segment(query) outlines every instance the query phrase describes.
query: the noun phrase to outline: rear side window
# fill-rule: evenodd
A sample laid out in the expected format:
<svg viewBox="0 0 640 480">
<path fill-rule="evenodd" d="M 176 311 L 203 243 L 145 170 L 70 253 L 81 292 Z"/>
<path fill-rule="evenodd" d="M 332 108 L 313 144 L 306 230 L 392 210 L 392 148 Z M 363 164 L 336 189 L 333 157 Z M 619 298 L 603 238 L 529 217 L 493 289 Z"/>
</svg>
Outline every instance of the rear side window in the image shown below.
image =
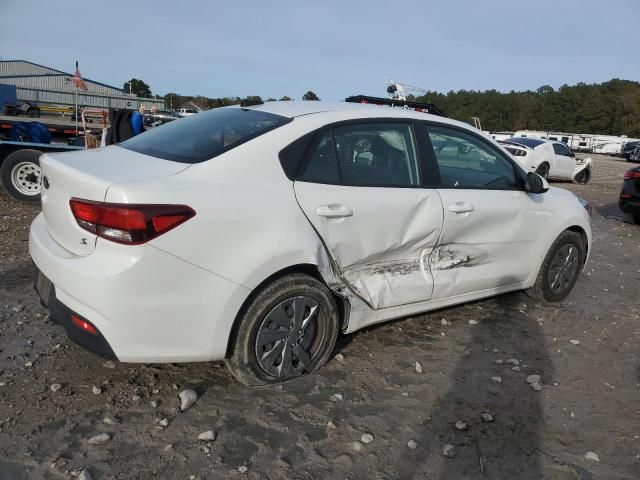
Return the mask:
<svg viewBox="0 0 640 480">
<path fill-rule="evenodd" d="M 306 167 L 301 177 L 301 181 L 349 185 L 349 186 L 400 187 L 419 185 L 418 163 L 412 127 L 408 124 L 392 123 L 365 123 L 367 124 L 350 125 L 336 128 L 332 131 L 325 131 L 311 153 Z"/>
<path fill-rule="evenodd" d="M 155 128 L 119 144 L 123 148 L 155 157 L 183 163 L 199 163 L 210 159 L 254 138 L 289 122 L 289 118 L 261 111 L 233 107 L 214 109 L 187 117 Z"/>
<path fill-rule="evenodd" d="M 303 176 L 304 180 L 317 183 L 324 183 L 335 184 L 340 183 L 340 173 L 331 131 L 330 130 L 323 133 L 311 154 Z"/>
</svg>

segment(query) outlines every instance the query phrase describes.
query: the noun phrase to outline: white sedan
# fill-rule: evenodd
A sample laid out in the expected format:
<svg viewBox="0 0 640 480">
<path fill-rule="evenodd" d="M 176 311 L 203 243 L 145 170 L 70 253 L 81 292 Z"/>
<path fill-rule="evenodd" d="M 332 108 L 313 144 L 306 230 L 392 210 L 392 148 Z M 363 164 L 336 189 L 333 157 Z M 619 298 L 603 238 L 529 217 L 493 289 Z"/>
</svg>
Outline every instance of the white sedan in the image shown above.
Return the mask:
<svg viewBox="0 0 640 480">
<path fill-rule="evenodd" d="M 43 303 L 76 343 L 124 362 L 165 362 L 225 360 L 236 378 L 251 386 L 285 381 L 315 370 L 328 360 L 339 332 L 350 333 L 372 324 L 516 290 L 525 290 L 542 301 L 561 301 L 572 291 L 591 250 L 590 215 L 573 193 L 549 187 L 542 177 L 524 170 L 498 144 L 466 124 L 423 113 L 381 106 L 320 102 L 271 102 L 260 106 L 219 108 L 161 126 L 114 146 L 84 152 L 42 155 L 42 211 L 31 224 L 29 249 L 38 270 L 36 286 Z"/>
</svg>

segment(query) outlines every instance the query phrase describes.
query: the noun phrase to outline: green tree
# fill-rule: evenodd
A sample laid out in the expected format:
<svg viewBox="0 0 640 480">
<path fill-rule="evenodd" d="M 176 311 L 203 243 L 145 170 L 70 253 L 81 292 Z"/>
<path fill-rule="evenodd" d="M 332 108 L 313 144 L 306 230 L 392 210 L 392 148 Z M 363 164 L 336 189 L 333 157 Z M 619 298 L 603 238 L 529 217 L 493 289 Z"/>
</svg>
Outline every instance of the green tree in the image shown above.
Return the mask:
<svg viewBox="0 0 640 480">
<path fill-rule="evenodd" d="M 278 100 L 281 101 L 289 101 L 293 100 L 289 97 L 285 95 L 285 96 L 282 97 Z"/>
<path fill-rule="evenodd" d="M 302 100 L 309 101 L 317 101 L 321 99 L 312 91 L 309 91 L 302 96 Z"/>
<path fill-rule="evenodd" d="M 150 87 L 142 80 L 134 78 L 124 83 L 123 90 L 127 93 L 132 93 L 139 97 L 147 98 L 151 97 L 152 93 Z"/>
</svg>

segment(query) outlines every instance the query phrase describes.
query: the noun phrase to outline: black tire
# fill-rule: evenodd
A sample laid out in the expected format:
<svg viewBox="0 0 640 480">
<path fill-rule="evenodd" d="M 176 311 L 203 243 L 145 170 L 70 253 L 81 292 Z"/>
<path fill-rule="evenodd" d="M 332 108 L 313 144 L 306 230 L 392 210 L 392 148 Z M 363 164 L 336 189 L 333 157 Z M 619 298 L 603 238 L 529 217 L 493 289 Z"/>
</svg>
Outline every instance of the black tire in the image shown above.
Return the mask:
<svg viewBox="0 0 640 480">
<path fill-rule="evenodd" d="M 32 118 L 39 118 L 40 116 L 40 109 L 38 108 L 29 108 L 27 112 L 28 116 Z"/>
<path fill-rule="evenodd" d="M 547 180 L 549 176 L 549 172 L 550 168 L 549 164 L 545 162 L 544 162 L 538 166 L 535 172 L 537 174 L 541 176 Z"/>
<path fill-rule="evenodd" d="M 623 219 L 624 223 L 633 224 L 640 224 L 640 213 L 637 213 L 623 212 Z"/>
<path fill-rule="evenodd" d="M 255 386 L 280 383 L 294 379 L 318 369 L 327 361 L 334 347 L 339 330 L 339 315 L 335 300 L 329 289 L 320 281 L 306 274 L 292 274 L 277 279 L 263 288 L 251 299 L 241 312 L 230 340 L 230 350 L 226 363 L 233 376 L 240 382 L 246 385 Z M 302 305 L 304 301 L 317 302 L 317 308 L 310 310 L 306 305 L 298 311 L 305 313 L 311 312 L 306 330 L 293 328 L 296 302 Z M 271 335 L 283 336 L 282 340 L 274 340 L 270 343 L 265 343 L 265 339 L 272 339 Z M 285 356 L 286 352 L 291 361 L 291 369 L 286 369 Z M 285 328 L 275 320 L 276 317 L 288 324 Z M 308 347 L 303 347 L 302 338 L 293 338 L 301 335 L 306 338 L 304 342 Z M 261 359 L 258 359 L 258 351 L 262 352 Z M 276 364 L 280 359 L 280 369 Z"/>
<path fill-rule="evenodd" d="M 0 166 L 0 183 L 9 196 L 19 201 L 36 203 L 40 201 L 40 174 L 39 158 L 43 152 L 33 149 L 21 149 L 13 152 L 6 157 Z"/>
<path fill-rule="evenodd" d="M 550 248 L 539 271 L 535 284 L 531 288 L 526 290 L 527 295 L 540 301 L 547 302 L 557 302 L 563 300 L 572 290 L 576 283 L 585 261 L 585 243 L 583 238 L 579 233 L 569 230 L 565 230 L 554 242 Z M 576 268 L 570 270 L 567 268 L 566 276 L 558 271 L 557 267 L 554 263 L 557 256 L 562 258 L 567 249 L 568 249 L 576 255 L 574 267 Z M 559 279 L 567 281 L 562 289 L 558 290 L 554 287 L 554 281 Z"/>
<path fill-rule="evenodd" d="M 573 182 L 577 184 L 584 185 L 588 183 L 591 177 L 591 171 L 589 168 L 585 168 L 573 177 Z"/>
</svg>

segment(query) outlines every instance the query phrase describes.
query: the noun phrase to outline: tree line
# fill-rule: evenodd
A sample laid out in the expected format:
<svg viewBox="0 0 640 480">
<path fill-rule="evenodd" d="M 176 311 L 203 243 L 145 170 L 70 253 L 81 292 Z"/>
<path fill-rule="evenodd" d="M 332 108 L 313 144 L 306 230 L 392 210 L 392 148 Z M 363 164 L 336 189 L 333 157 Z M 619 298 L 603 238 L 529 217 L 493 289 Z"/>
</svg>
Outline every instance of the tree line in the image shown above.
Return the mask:
<svg viewBox="0 0 640 480">
<path fill-rule="evenodd" d="M 525 129 L 597 134 L 626 135 L 640 138 L 640 82 L 613 79 L 599 84 L 579 83 L 573 86 L 565 85 L 556 90 L 547 84 L 534 91 L 511 92 L 505 93 L 496 90 L 478 91 L 459 90 L 446 93 L 431 92 L 410 99 L 434 104 L 451 118 L 470 123 L 472 117 L 480 117 L 483 130 L 498 131 L 513 131 Z M 178 108 L 183 104 L 190 101 L 204 108 L 214 108 L 244 103 L 254 103 L 263 101 L 260 96 L 210 98 L 203 96 L 187 96 L 169 92 L 165 97 L 155 96 L 164 99 L 167 108 Z M 124 85 L 127 92 L 131 85 L 132 92 L 147 97 L 153 97 L 149 86 L 141 80 L 134 79 Z M 312 90 L 301 96 L 302 100 L 321 100 Z M 284 96 L 278 99 L 270 97 L 264 101 L 291 101 L 292 97 Z"/>
<path fill-rule="evenodd" d="M 470 117 L 480 117 L 483 130 L 498 131 L 514 131 L 524 129 L 596 134 L 626 135 L 632 137 L 640 137 L 640 82 L 613 79 L 604 83 L 596 84 L 579 83 L 573 86 L 563 85 L 557 90 L 547 85 L 532 91 L 502 93 L 495 90 L 481 91 L 451 91 L 447 93 L 429 92 L 413 99 L 417 101 L 433 103 L 450 117 L 465 122 L 470 122 Z"/>
</svg>

